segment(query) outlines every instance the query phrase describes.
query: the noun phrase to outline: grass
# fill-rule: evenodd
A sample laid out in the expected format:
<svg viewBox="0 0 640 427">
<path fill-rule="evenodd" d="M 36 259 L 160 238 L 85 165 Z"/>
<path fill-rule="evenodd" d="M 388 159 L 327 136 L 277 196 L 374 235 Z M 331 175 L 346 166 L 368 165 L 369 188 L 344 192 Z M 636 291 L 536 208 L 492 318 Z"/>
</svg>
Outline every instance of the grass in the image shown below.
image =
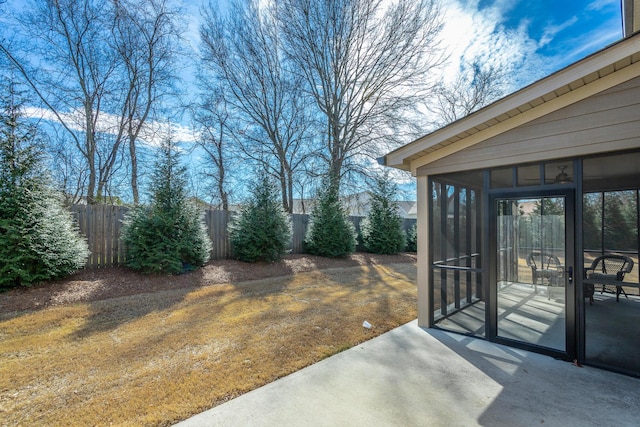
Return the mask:
<svg viewBox="0 0 640 427">
<path fill-rule="evenodd" d="M 59 426 L 80 425 L 167 426 L 224 402 L 412 320 L 416 317 L 415 264 L 409 263 L 342 268 L 309 272 L 285 277 L 142 294 L 26 312 L 0 314 L 0 425 Z M 361 327 L 364 319 L 373 325 L 371 330 Z"/>
</svg>

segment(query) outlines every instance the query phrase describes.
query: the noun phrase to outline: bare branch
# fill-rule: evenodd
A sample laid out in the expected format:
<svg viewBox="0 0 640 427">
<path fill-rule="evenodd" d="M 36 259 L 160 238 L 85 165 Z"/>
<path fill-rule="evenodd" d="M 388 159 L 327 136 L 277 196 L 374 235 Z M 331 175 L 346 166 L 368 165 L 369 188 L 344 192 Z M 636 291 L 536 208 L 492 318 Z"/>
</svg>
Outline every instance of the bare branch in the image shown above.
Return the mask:
<svg viewBox="0 0 640 427">
<path fill-rule="evenodd" d="M 505 89 L 505 76 L 501 69 L 491 66 L 482 67 L 478 61 L 469 65 L 463 66 L 453 82 L 449 83 L 441 82 L 435 87 L 433 101 L 427 107 L 435 116 L 433 123 L 435 127 L 440 127 L 464 117 L 485 106 L 504 95 Z"/>
<path fill-rule="evenodd" d="M 246 123 L 246 132 L 243 139 L 245 154 L 262 165 L 265 171 L 275 176 L 280 184 L 284 208 L 291 213 L 293 206 L 293 187 L 294 175 L 299 171 L 302 160 L 308 155 L 309 142 L 307 121 L 301 77 L 291 71 L 291 62 L 287 61 L 282 49 L 276 12 L 273 6 L 266 6 L 256 0 L 230 2 L 230 12 L 226 18 L 222 17 L 215 6 L 211 4 L 203 12 L 204 21 L 200 31 L 203 51 L 203 63 L 211 72 L 211 79 L 222 81 L 229 94 L 227 98 L 230 105 Z"/>
<path fill-rule="evenodd" d="M 427 93 L 432 79 L 430 73 L 443 62 L 443 56 L 436 38 L 441 26 L 439 9 L 433 0 L 400 0 L 387 5 L 379 0 L 284 0 L 279 3 L 278 15 L 288 55 L 306 81 L 306 88 L 324 119 L 326 152 L 329 164 L 329 175 L 338 180 L 357 167 L 357 158 L 377 150 L 376 145 L 383 141 L 394 141 L 394 130 L 408 126 L 415 117 L 416 106 Z"/>
</svg>

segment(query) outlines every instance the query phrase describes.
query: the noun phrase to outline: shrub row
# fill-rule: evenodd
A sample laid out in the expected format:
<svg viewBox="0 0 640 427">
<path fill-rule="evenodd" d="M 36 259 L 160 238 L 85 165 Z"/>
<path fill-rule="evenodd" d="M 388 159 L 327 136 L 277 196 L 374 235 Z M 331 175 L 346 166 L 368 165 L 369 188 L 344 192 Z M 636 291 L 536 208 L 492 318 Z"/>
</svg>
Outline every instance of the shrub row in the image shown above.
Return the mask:
<svg viewBox="0 0 640 427">
<path fill-rule="evenodd" d="M 10 100 L 2 98 L 0 145 L 0 273 L 0 288 L 29 285 L 69 274 L 85 265 L 88 252 L 86 241 L 81 237 L 69 212 L 64 208 L 60 193 L 55 190 L 49 178 L 42 175 L 44 150 L 38 142 L 35 129 L 21 120 L 19 107 L 13 101 L 13 94 L 9 92 Z M 155 165 L 150 188 L 150 204 L 132 209 L 125 219 L 121 238 L 126 248 L 127 266 L 142 272 L 178 274 L 202 266 L 208 261 L 211 247 L 201 212 L 186 196 L 186 168 L 180 165 L 179 153 L 170 139 L 162 144 Z M 305 243 L 307 252 L 326 257 L 344 257 L 355 251 L 357 237 L 361 238 L 366 251 L 391 255 L 403 250 L 408 241 L 410 250 L 415 244 L 415 232 L 406 239 L 396 204 L 392 201 L 397 189 L 385 174 L 373 183 L 370 213 L 363 223 L 361 236 L 356 236 L 355 229 L 340 202 L 336 180 L 328 180 L 318 197 L 318 204 L 312 213 Z M 246 262 L 276 261 L 285 253 L 291 237 L 291 223 L 279 200 L 277 188 L 265 175 L 257 184 L 240 214 L 230 224 L 229 235 L 235 257 Z"/>
</svg>

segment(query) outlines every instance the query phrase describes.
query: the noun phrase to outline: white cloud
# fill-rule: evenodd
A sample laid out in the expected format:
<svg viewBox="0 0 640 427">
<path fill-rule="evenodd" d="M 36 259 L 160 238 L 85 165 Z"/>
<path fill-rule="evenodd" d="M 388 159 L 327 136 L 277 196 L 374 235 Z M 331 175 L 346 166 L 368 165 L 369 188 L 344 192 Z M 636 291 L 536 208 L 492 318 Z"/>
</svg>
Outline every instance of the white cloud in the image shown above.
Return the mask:
<svg viewBox="0 0 640 427">
<path fill-rule="evenodd" d="M 510 92 L 556 71 L 619 39 L 621 35 L 619 17 L 612 13 L 619 9 L 619 0 L 596 0 L 576 10 L 574 15 L 559 23 L 549 22 L 543 29 L 542 34 L 537 40 L 530 37 L 534 26 L 544 22 L 544 17 L 523 15 L 514 13 L 517 7 L 522 7 L 517 0 L 496 0 L 481 7 L 479 0 L 443 0 L 444 26 L 442 36 L 450 55 L 449 67 L 445 70 L 445 77 L 453 78 L 462 61 L 472 61 L 477 60 L 505 70 L 511 81 Z M 512 20 L 514 16 L 520 19 L 515 26 L 511 21 L 507 27 L 508 19 Z"/>
<path fill-rule="evenodd" d="M 545 28 L 542 36 L 538 43 L 539 47 L 543 47 L 551 42 L 557 34 L 565 29 L 570 27 L 575 24 L 579 20 L 575 15 L 568 20 L 558 25 L 547 25 Z"/>
<path fill-rule="evenodd" d="M 613 5 L 616 7 L 620 7 L 620 0 L 594 0 L 587 5 L 586 10 L 589 11 L 600 11 Z"/>
<path fill-rule="evenodd" d="M 145 144 L 152 147 L 157 147 L 170 136 L 173 141 L 181 143 L 191 143 L 197 141 L 197 135 L 189 128 L 180 124 L 167 122 L 155 122 L 151 121 L 146 123 L 141 132 L 140 141 Z M 83 132 L 85 129 L 84 120 L 85 116 L 81 111 L 60 113 L 61 118 L 71 130 Z M 115 135 L 117 131 L 119 116 L 102 113 L 97 125 L 97 131 L 103 133 Z M 26 117 L 38 120 L 43 120 L 55 122 L 60 122 L 57 116 L 49 110 L 35 107 L 26 107 L 24 111 Z"/>
<path fill-rule="evenodd" d="M 505 14 L 515 3 L 507 1 L 496 1 L 491 6 L 480 9 L 478 1 L 446 0 L 443 4 L 444 18 L 444 26 L 442 34 L 443 41 L 450 55 L 449 63 L 444 75 L 445 79 L 453 79 L 461 63 L 477 61 L 505 70 L 507 74 L 512 76 L 511 90 L 521 86 L 523 81 L 528 82 L 539 77 L 538 66 L 522 68 L 523 63 L 535 64 L 539 61 L 534 54 L 538 47 L 538 43 L 528 37 L 527 28 L 529 21 L 523 20 L 517 29 L 509 29 L 504 26 Z"/>
</svg>

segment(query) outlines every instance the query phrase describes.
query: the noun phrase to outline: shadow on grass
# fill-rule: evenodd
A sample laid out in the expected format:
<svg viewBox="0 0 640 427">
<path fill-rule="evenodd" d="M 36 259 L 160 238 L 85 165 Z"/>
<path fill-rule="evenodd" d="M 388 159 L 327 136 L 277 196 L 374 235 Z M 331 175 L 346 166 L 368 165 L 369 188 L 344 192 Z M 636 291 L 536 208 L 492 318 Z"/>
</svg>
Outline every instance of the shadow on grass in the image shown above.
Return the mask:
<svg viewBox="0 0 640 427">
<path fill-rule="evenodd" d="M 9 320 L 45 308 L 75 303 L 88 305 L 90 313 L 84 321 L 84 325 L 72 335 L 79 340 L 94 334 L 112 330 L 153 313 L 168 311 L 182 303 L 187 295 L 201 287 L 219 284 L 230 284 L 234 292 L 238 292 L 238 298 L 260 301 L 281 293 L 290 285 L 291 277 L 300 272 L 325 272 L 332 275 L 336 271 L 360 267 L 358 272 L 352 271 L 351 277 L 342 286 L 368 294 L 378 294 L 377 299 L 383 298 L 384 294 L 369 285 L 373 282 L 386 285 L 376 266 L 376 254 L 355 254 L 350 257 L 341 259 L 330 259 L 306 256 L 302 267 L 291 258 L 285 258 L 281 263 L 255 263 L 251 264 L 227 260 L 223 263 L 211 262 L 198 270 L 175 276 L 144 275 L 123 267 L 113 267 L 106 269 L 81 271 L 65 280 L 23 290 L 16 290 L 0 295 L 0 319 Z M 321 288 L 309 294 L 313 301 L 321 301 L 327 298 Z M 22 308 L 11 299 L 16 296 L 32 305 Z M 222 308 L 212 302 L 211 312 L 215 313 Z M 378 265 L 395 276 L 394 269 Z M 238 277 L 246 280 L 237 281 Z"/>
<path fill-rule="evenodd" d="M 207 276 L 208 269 L 215 268 L 215 265 L 209 265 L 183 275 L 163 277 L 164 286 L 144 293 L 138 293 L 88 302 L 91 307 L 91 315 L 87 318 L 84 326 L 73 335 L 80 340 L 94 334 L 116 329 L 121 326 L 135 321 L 153 313 L 168 312 L 183 303 L 188 295 L 197 290 L 207 286 L 231 286 L 235 292 L 239 292 L 239 298 L 262 299 L 274 294 L 280 293 L 288 284 L 287 276 L 269 277 L 264 279 L 247 281 L 237 283 L 233 282 L 234 272 L 224 272 L 224 277 L 232 279 L 224 283 L 210 282 Z M 212 313 L 217 313 L 221 308 L 213 300 L 210 307 Z M 136 273 L 138 280 L 154 280 L 154 276 L 145 276 Z M 261 263 L 250 266 L 246 263 L 245 268 L 260 268 Z M 288 275 L 294 275 L 291 270 Z"/>
<path fill-rule="evenodd" d="M 317 269 L 304 273 L 251 281 L 213 283 L 211 275 L 215 262 L 200 270 L 167 279 L 165 287 L 154 289 L 145 282 L 146 292 L 81 302 L 81 308 L 55 314 L 56 322 L 67 329 L 59 334 L 63 342 L 52 340 L 49 344 L 64 361 L 53 367 L 56 376 L 65 376 L 60 367 L 91 373 L 81 377 L 82 384 L 74 384 L 55 393 L 73 398 L 78 387 L 94 393 L 93 384 L 111 385 L 115 388 L 97 387 L 106 396 L 116 395 L 123 401 L 109 406 L 105 413 L 114 424 L 125 423 L 143 424 L 145 419 L 162 414 L 164 426 L 272 381 L 380 334 L 408 320 L 415 306 L 415 290 L 412 267 L 354 265 L 345 268 Z M 136 288 L 136 283 L 154 279 L 125 271 L 122 276 L 116 274 L 107 285 Z M 96 407 L 69 405 L 58 409 L 68 417 L 79 419 L 96 412 Z M 364 319 L 375 325 L 371 330 L 361 327 Z M 256 267 L 238 264 L 238 268 Z M 83 359 L 81 367 L 73 365 Z M 41 357 L 50 357 L 45 350 Z"/>
<path fill-rule="evenodd" d="M 90 306 L 90 315 L 86 318 L 83 327 L 74 333 L 74 337 L 80 339 L 86 338 L 94 334 L 116 329 L 121 326 L 142 318 L 152 313 L 165 311 L 170 309 L 183 301 L 186 295 L 202 285 L 202 271 L 197 270 L 181 276 L 175 276 L 180 286 L 176 282 L 175 286 L 143 293 L 130 294 L 112 298 L 94 300 L 86 303 Z M 153 280 L 153 277 L 144 276 L 140 275 L 140 280 Z M 169 282 L 174 277 L 169 277 Z M 189 277 L 186 281 L 184 276 Z"/>
</svg>

